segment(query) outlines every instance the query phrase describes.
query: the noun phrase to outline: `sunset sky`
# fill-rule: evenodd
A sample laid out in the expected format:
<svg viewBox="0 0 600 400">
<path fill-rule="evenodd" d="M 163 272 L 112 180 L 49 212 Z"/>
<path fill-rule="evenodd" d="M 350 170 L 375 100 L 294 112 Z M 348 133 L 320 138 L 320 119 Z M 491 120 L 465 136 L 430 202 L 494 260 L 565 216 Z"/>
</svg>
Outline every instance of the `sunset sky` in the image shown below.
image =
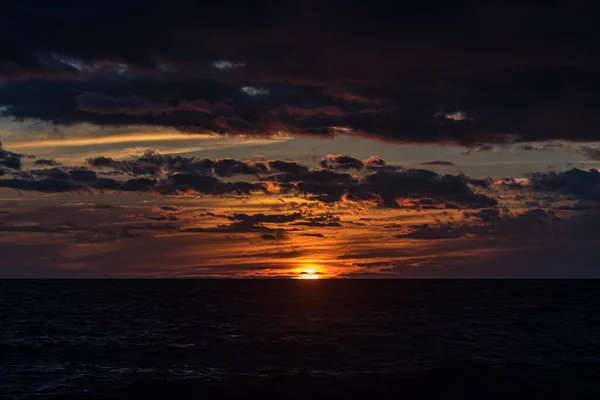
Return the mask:
<svg viewBox="0 0 600 400">
<path fill-rule="evenodd" d="M 600 174 L 596 169 L 600 160 L 600 4 L 592 1 L 420 1 L 411 6 L 390 1 L 294 1 L 248 3 L 224 1 L 212 6 L 177 0 L 143 9 L 114 1 L 37 1 L 18 2 L 0 16 L 0 277 L 302 277 L 337 278 L 472 277 L 600 277 Z"/>
</svg>

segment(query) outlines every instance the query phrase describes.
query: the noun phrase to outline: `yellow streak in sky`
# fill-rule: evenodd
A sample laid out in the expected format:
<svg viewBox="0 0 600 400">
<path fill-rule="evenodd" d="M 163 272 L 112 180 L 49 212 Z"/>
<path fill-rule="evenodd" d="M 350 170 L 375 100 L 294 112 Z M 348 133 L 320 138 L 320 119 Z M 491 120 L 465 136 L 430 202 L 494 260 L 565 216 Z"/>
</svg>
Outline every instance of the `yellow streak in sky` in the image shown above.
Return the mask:
<svg viewBox="0 0 600 400">
<path fill-rule="evenodd" d="M 98 137 L 78 138 L 56 139 L 37 140 L 33 141 L 13 142 L 5 141 L 6 147 L 13 149 L 41 148 L 56 147 L 68 147 L 98 145 L 125 143 L 168 141 L 194 141 L 212 139 L 230 139 L 230 138 L 219 136 L 212 134 L 191 134 L 169 133 L 164 133 L 160 134 L 136 134 L 113 136 Z M 278 140 L 285 140 L 289 138 L 257 139 L 251 139 L 240 137 L 242 143 L 248 144 L 271 143 Z"/>
</svg>

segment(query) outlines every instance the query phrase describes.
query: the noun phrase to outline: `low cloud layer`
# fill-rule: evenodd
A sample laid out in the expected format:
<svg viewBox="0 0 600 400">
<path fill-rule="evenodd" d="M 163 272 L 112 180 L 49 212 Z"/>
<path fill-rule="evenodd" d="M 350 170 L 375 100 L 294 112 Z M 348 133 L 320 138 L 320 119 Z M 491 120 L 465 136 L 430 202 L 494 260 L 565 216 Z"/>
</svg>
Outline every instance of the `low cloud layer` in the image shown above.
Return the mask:
<svg viewBox="0 0 600 400">
<path fill-rule="evenodd" d="M 28 170 L 5 169 L 0 187 L 26 191 L 53 192 L 133 192 L 172 196 L 191 194 L 222 196 L 227 195 L 249 195 L 300 196 L 326 204 L 333 204 L 344 201 L 369 202 L 388 208 L 403 208 L 413 204 L 427 208 L 470 209 L 483 209 L 499 206 L 499 191 L 511 190 L 535 192 L 569 200 L 599 201 L 600 174 L 594 169 L 587 170 L 573 169 L 562 172 L 530 173 L 525 180 L 480 178 L 475 179 L 465 175 L 442 174 L 424 169 L 407 168 L 389 164 L 379 157 L 362 160 L 346 155 L 329 155 L 320 162 L 320 169 L 296 161 L 280 160 L 251 161 L 231 158 L 215 159 L 162 155 L 153 151 L 149 151 L 137 158 L 121 160 L 100 156 L 87 159 L 87 167 L 62 167 L 52 160 L 34 161 L 34 167 Z M 4 158 L 21 157 L 3 149 Z M 438 161 L 426 165 L 441 165 Z"/>
</svg>

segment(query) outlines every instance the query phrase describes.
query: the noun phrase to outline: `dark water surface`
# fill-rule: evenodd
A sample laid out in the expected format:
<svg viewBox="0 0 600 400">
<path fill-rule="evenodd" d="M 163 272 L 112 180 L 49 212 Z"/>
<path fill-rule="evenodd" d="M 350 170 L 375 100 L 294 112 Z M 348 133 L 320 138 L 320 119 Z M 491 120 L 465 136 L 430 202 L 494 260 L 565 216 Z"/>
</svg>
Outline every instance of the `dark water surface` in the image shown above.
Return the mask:
<svg viewBox="0 0 600 400">
<path fill-rule="evenodd" d="M 476 398 L 600 398 L 600 281 L 546 281 L 412 280 L 405 281 L 177 280 L 64 281 L 59 280 L 0 280 L 0 398 L 36 399 L 225 398 L 301 399 L 308 398 L 446 398 L 453 396 Z"/>
</svg>

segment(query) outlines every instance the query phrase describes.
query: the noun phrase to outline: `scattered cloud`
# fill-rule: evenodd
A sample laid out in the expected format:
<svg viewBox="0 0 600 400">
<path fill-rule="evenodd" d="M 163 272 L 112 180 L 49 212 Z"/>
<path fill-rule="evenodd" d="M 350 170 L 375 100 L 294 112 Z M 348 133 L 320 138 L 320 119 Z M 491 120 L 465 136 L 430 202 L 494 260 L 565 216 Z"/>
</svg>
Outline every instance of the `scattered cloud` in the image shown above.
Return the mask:
<svg viewBox="0 0 600 400">
<path fill-rule="evenodd" d="M 241 91 L 251 96 L 261 96 L 269 94 L 269 90 L 265 88 L 259 88 L 251 86 L 242 86 Z"/>
<path fill-rule="evenodd" d="M 443 161 L 437 160 L 439 161 L 435 161 L 425 162 L 421 163 L 421 165 L 426 166 L 442 166 L 455 167 L 456 165 L 455 163 L 448 161 Z"/>
</svg>

